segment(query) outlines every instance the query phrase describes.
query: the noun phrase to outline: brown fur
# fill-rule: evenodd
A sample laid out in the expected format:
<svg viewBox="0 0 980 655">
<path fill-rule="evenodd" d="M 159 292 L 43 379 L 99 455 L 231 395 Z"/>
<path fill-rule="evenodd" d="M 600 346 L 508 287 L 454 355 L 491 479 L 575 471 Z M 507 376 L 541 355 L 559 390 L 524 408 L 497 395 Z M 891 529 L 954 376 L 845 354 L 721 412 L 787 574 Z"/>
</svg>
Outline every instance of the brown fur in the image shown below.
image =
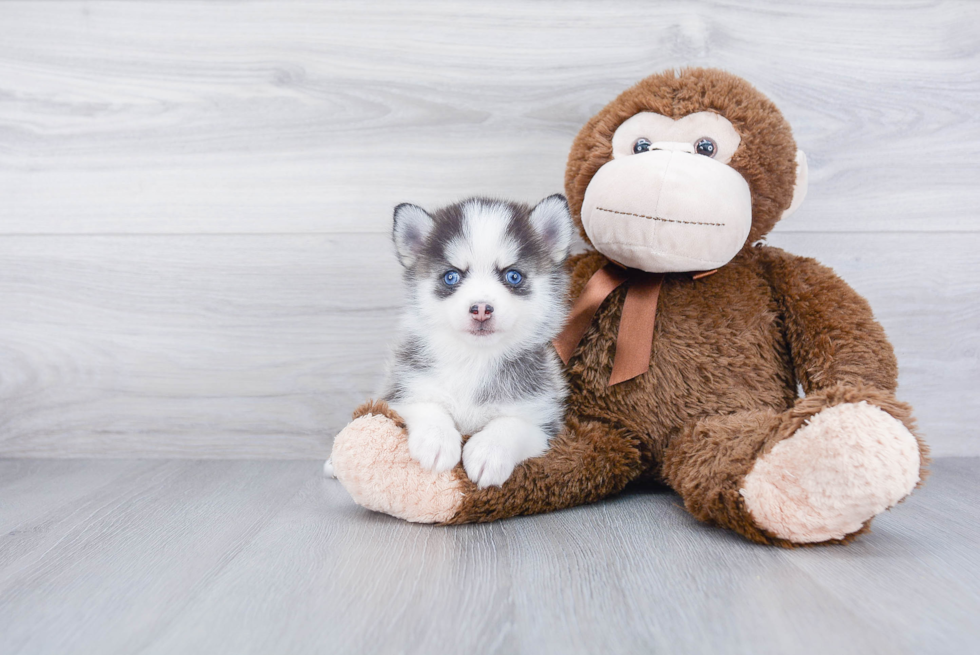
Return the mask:
<svg viewBox="0 0 980 655">
<path fill-rule="evenodd" d="M 592 118 L 581 130 L 573 143 L 566 168 L 565 187 L 572 215 L 579 221 L 585 190 L 598 169 L 612 158 L 612 134 L 625 120 L 642 111 L 652 111 L 675 119 L 701 111 L 711 111 L 724 115 L 740 134 L 741 142 L 729 165 L 740 173 L 748 182 L 753 198 L 753 226 L 748 237 L 748 243 L 754 242 L 769 232 L 790 204 L 796 175 L 796 146 L 789 126 L 776 106 L 743 79 L 721 71 L 710 69 L 687 69 L 679 74 L 669 71 L 648 77 L 624 92 Z M 587 240 L 587 236 L 579 223 L 582 236 Z"/>
<path fill-rule="evenodd" d="M 867 302 L 824 265 L 770 247 L 749 245 L 769 232 L 793 198 L 796 147 L 789 127 L 775 106 L 742 79 L 719 71 L 697 69 L 651 76 L 621 95 L 587 123 L 574 142 L 567 166 L 566 191 L 574 218 L 579 221 L 584 192 L 595 172 L 611 158 L 611 135 L 622 122 L 639 111 L 655 111 L 674 118 L 698 111 L 718 111 L 731 121 L 743 139 L 730 164 L 747 179 L 753 196 L 753 226 L 743 250 L 715 274 L 696 281 L 688 274 L 667 274 L 661 289 L 649 372 L 622 384 L 607 386 L 615 353 L 615 344 L 625 287 L 607 297 L 566 368 L 570 390 L 568 427 L 545 456 L 523 463 L 503 487 L 478 490 L 457 469 L 466 491 L 463 506 L 453 523 L 473 522 L 547 511 L 597 500 L 644 476 L 663 480 L 678 492 L 694 517 L 737 531 L 755 542 L 792 546 L 758 528 L 746 510 L 739 489 L 755 461 L 821 409 L 845 402 L 868 401 L 897 418 L 915 433 L 910 407 L 894 399 L 898 370 L 893 351 Z M 570 259 L 571 296 L 576 298 L 592 274 L 609 261 L 600 253 L 589 252 Z M 928 452 L 921 440 L 923 474 Z M 808 395 L 797 398 L 797 381 Z"/>
<path fill-rule="evenodd" d="M 552 440 L 548 456 L 529 460 L 519 467 L 504 486 L 479 490 L 468 478 L 461 465 L 454 471 L 464 488 L 464 509 L 448 523 L 485 522 L 516 515 L 540 513 L 593 502 L 620 491 L 630 481 L 637 478 L 643 471 L 637 436 L 622 428 L 613 428 L 603 422 L 583 420 L 570 416 L 564 431 Z"/>
<path fill-rule="evenodd" d="M 400 428 L 405 429 L 406 425 L 403 418 L 389 406 L 387 402 L 383 400 L 369 400 L 356 408 L 352 415 L 352 420 L 367 415 L 379 415 L 384 416 L 390 419 Z"/>
</svg>

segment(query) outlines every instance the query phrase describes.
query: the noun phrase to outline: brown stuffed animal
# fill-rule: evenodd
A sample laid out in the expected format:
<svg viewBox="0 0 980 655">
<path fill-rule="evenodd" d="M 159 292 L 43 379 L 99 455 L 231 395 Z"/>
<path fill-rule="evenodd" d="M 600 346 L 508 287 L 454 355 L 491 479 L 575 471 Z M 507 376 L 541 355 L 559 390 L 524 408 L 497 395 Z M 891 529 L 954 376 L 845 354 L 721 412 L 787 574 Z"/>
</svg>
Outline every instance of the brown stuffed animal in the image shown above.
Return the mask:
<svg viewBox="0 0 980 655">
<path fill-rule="evenodd" d="M 570 388 L 567 424 L 545 455 L 522 463 L 503 486 L 477 489 L 460 466 L 441 475 L 424 471 L 410 458 L 400 420 L 384 403 L 366 403 L 335 441 L 332 458 L 336 475 L 360 505 L 412 521 L 450 523 L 481 522 L 595 502 L 642 478 L 659 479 L 675 489 L 695 518 L 737 531 L 753 541 L 783 545 L 845 541 L 867 529 L 873 517 L 906 497 L 923 478 L 928 449 L 915 434 L 910 407 L 895 398 L 897 367 L 893 351 L 867 302 L 823 265 L 758 243 L 801 200 L 806 189 L 806 164 L 779 109 L 744 80 L 718 70 L 692 69 L 653 75 L 620 95 L 586 124 L 571 147 L 565 182 L 570 208 L 594 251 L 570 258 L 572 318 L 556 345 L 564 360 Z"/>
</svg>

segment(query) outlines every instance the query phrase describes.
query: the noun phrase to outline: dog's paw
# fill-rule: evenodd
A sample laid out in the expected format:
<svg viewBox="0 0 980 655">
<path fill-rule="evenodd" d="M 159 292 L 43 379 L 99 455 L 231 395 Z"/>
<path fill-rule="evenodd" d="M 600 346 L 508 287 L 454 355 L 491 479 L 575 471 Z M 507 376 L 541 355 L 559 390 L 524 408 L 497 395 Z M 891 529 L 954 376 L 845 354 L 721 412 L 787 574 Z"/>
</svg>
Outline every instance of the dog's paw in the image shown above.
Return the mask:
<svg viewBox="0 0 980 655">
<path fill-rule="evenodd" d="M 336 478 L 336 476 L 333 465 L 332 458 L 328 458 L 325 462 L 323 468 L 323 473 L 325 477 L 332 478 Z"/>
<path fill-rule="evenodd" d="M 464 468 L 469 478 L 481 489 L 491 486 L 501 486 L 511 475 L 516 465 L 523 459 L 516 457 L 506 442 L 502 443 L 493 433 L 492 429 L 487 429 L 472 436 L 464 447 L 462 456 Z"/>
<path fill-rule="evenodd" d="M 461 458 L 461 434 L 453 428 L 434 424 L 414 425 L 409 431 L 408 440 L 409 451 L 412 457 L 426 470 L 438 473 L 450 470 L 458 464 Z"/>
</svg>

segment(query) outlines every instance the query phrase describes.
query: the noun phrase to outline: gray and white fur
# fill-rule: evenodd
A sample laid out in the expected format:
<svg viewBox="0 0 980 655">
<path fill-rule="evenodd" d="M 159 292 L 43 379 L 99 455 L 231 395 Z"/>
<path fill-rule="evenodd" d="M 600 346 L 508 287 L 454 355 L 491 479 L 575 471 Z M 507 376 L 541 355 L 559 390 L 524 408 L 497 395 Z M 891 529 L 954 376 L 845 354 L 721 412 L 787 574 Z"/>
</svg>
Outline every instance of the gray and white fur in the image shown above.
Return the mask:
<svg viewBox="0 0 980 655">
<path fill-rule="evenodd" d="M 565 197 L 553 194 L 532 208 L 521 204 L 482 198 L 470 199 L 430 213 L 415 205 L 403 204 L 395 208 L 393 236 L 407 291 L 399 341 L 389 368 L 384 398 L 406 420 L 410 454 L 426 469 L 442 472 L 452 468 L 461 460 L 468 475 L 480 488 L 504 483 L 518 463 L 544 453 L 563 422 L 566 389 L 559 361 L 551 343 L 562 327 L 566 314 L 566 276 L 563 266 L 569 250 L 573 229 Z M 463 449 L 461 434 L 472 435 Z"/>
</svg>

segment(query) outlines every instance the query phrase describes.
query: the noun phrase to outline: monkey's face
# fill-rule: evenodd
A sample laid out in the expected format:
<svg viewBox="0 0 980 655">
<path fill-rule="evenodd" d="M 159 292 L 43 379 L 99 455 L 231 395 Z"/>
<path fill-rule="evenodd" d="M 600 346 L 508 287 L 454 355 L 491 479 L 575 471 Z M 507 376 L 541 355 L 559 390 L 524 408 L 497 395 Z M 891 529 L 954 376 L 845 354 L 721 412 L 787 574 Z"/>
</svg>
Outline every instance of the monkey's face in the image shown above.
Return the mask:
<svg viewBox="0 0 980 655">
<path fill-rule="evenodd" d="M 672 71 L 650 76 L 622 94 L 592 118 L 575 139 L 566 172 L 566 190 L 573 215 L 580 218 L 584 235 L 598 251 L 620 264 L 650 272 L 679 272 L 709 270 L 726 264 L 748 244 L 764 236 L 780 218 L 792 212 L 806 194 L 806 158 L 796 148 L 789 126 L 773 103 L 742 79 L 717 69 L 690 69 L 676 73 Z"/>
<path fill-rule="evenodd" d="M 640 112 L 622 123 L 613 135 L 611 160 L 597 171 L 586 190 L 581 213 L 582 222 L 589 239 L 599 251 L 621 264 L 650 272 L 708 270 L 724 265 L 743 247 L 752 225 L 752 198 L 748 183 L 729 163 L 740 143 L 740 136 L 728 120 L 716 113 L 700 111 L 677 120 L 652 112 Z"/>
</svg>

